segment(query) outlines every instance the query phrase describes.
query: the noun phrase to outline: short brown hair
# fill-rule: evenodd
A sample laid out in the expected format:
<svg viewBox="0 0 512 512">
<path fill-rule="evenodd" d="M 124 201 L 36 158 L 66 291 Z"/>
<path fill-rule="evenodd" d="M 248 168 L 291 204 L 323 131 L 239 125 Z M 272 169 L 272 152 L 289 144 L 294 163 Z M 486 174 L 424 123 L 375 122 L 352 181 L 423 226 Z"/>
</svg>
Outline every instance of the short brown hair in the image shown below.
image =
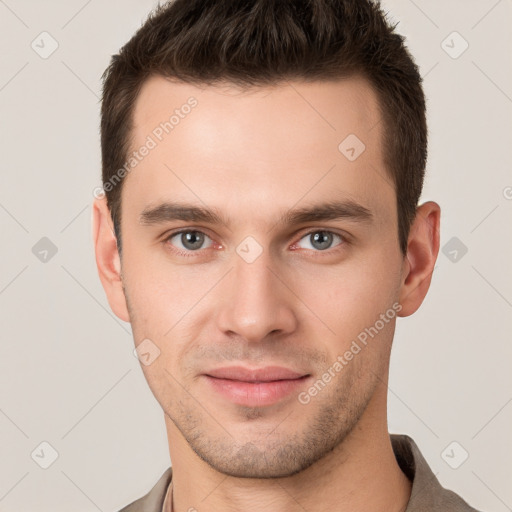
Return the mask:
<svg viewBox="0 0 512 512">
<path fill-rule="evenodd" d="M 402 253 L 406 253 L 408 235 L 422 190 L 427 154 L 427 132 L 424 95 L 419 71 L 404 43 L 404 37 L 395 33 L 378 3 L 371 0 L 174 0 L 158 6 L 148 17 L 143 25 L 112 59 L 104 73 L 101 118 L 102 178 L 105 185 L 125 163 L 129 149 L 134 107 L 141 86 L 151 75 L 159 75 L 198 85 L 211 85 L 226 81 L 243 88 L 273 85 L 290 80 L 329 80 L 359 75 L 367 79 L 378 95 L 382 119 L 383 147 L 386 170 L 395 188 L 397 200 L 399 242 Z M 122 179 L 118 186 L 110 187 L 106 194 L 119 246 L 121 250 L 120 222 Z"/>
</svg>

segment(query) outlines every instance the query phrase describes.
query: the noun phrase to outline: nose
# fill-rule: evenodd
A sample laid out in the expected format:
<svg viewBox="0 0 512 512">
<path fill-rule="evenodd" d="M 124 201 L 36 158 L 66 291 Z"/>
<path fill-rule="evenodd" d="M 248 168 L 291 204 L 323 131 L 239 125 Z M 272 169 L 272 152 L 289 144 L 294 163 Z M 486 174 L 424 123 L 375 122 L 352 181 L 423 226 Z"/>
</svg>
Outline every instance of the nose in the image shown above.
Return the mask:
<svg viewBox="0 0 512 512">
<path fill-rule="evenodd" d="M 217 326 L 226 335 L 232 336 L 237 335 L 245 339 L 249 342 L 256 342 L 264 340 L 271 336 L 276 336 L 293 332 L 296 328 L 297 320 L 294 310 L 293 300 L 294 296 L 286 279 L 273 265 L 267 251 L 263 252 L 255 261 L 247 262 L 237 252 L 233 256 L 233 268 L 222 282 L 221 296 L 217 318 Z"/>
</svg>

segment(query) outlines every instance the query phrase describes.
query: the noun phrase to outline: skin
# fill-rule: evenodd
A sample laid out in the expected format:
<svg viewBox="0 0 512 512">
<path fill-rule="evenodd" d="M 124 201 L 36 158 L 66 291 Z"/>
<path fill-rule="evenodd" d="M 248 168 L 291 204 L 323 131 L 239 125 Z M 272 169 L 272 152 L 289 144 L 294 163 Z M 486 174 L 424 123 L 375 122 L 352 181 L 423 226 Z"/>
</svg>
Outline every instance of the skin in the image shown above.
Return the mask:
<svg viewBox="0 0 512 512">
<path fill-rule="evenodd" d="M 410 232 L 406 257 L 399 250 L 395 189 L 382 161 L 382 127 L 376 95 L 366 80 L 357 77 L 331 82 L 295 82 L 242 91 L 228 84 L 200 87 L 153 77 L 144 84 L 134 109 L 133 148 L 140 147 L 154 128 L 193 95 L 199 104 L 126 176 L 122 194 L 123 256 L 120 260 L 105 198 L 94 201 L 93 234 L 99 275 L 112 310 L 121 319 L 131 323 L 136 345 L 149 338 L 161 352 L 149 366 L 141 365 L 152 392 L 163 409 L 173 469 L 173 507 L 178 512 L 194 507 L 200 511 L 400 511 L 405 509 L 412 485 L 399 468 L 393 453 L 387 427 L 387 388 L 390 352 L 395 328 L 396 316 L 305 406 L 294 393 L 271 405 L 248 407 L 235 404 L 209 388 L 202 373 L 229 364 L 254 368 L 277 364 L 312 376 L 300 391 L 307 390 L 350 346 L 351 342 L 396 303 L 401 305 L 399 316 L 409 316 L 419 308 L 427 292 L 439 248 L 440 207 L 432 201 L 420 205 Z M 372 212 L 372 222 L 344 218 L 285 225 L 278 223 L 283 212 L 328 201 L 350 199 Z M 140 222 L 141 211 L 162 201 L 177 201 L 219 210 L 227 222 L 214 224 L 176 220 L 148 226 Z M 356 134 L 367 148 L 353 163 L 337 149 L 348 134 Z M 171 233 L 180 227 L 205 232 L 204 244 L 195 250 Z M 262 253 L 250 264 L 235 249 L 249 235 L 262 247 Z M 321 251 L 309 237 L 320 230 L 334 233 L 331 245 Z"/>
</svg>

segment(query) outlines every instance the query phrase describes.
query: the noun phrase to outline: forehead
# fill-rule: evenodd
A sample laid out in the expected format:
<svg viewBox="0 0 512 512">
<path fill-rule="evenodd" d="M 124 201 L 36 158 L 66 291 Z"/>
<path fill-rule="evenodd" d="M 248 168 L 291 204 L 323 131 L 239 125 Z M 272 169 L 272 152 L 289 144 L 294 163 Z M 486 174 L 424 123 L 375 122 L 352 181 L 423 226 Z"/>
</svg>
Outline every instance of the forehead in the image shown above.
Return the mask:
<svg viewBox="0 0 512 512">
<path fill-rule="evenodd" d="M 175 112 L 180 118 L 172 120 L 174 135 L 178 136 L 184 129 L 178 127 L 182 120 L 188 117 L 186 135 L 200 136 L 205 144 L 215 138 L 216 146 L 220 142 L 215 136 L 219 133 L 232 136 L 225 143 L 238 141 L 243 136 L 252 135 L 256 142 L 262 138 L 257 136 L 264 132 L 269 135 L 265 141 L 265 150 L 270 150 L 269 141 L 274 133 L 282 134 L 284 128 L 291 137 L 286 137 L 291 146 L 307 139 L 310 146 L 329 133 L 328 142 L 336 141 L 350 130 L 356 131 L 369 143 L 374 141 L 369 132 L 380 122 L 379 104 L 374 90 L 365 78 L 355 77 L 330 81 L 298 82 L 283 82 L 273 86 L 241 88 L 226 82 L 213 86 L 189 84 L 154 75 L 144 83 L 138 96 L 133 112 L 134 140 L 138 141 L 163 122 L 169 121 Z M 195 114 L 200 110 L 200 115 L 188 116 L 187 102 L 195 99 L 199 108 L 193 108 Z M 281 145 L 284 138 L 280 136 L 274 145 Z M 377 135 L 380 130 L 376 130 L 373 135 Z"/>
<path fill-rule="evenodd" d="M 286 82 L 270 87 L 255 87 L 243 90 L 227 83 L 214 86 L 200 86 L 170 80 L 157 76 L 146 80 L 134 106 L 131 150 L 136 151 L 145 145 L 151 145 L 151 149 L 126 178 L 126 193 L 141 209 L 151 202 L 166 198 L 173 194 L 175 198 L 189 200 L 195 197 L 219 205 L 232 193 L 244 196 L 246 207 L 282 200 L 284 206 L 306 194 L 312 199 L 317 195 L 329 200 L 340 194 L 382 207 L 394 199 L 394 190 L 383 164 L 381 142 L 382 124 L 377 96 L 368 82 L 359 76 L 336 81 Z"/>
</svg>

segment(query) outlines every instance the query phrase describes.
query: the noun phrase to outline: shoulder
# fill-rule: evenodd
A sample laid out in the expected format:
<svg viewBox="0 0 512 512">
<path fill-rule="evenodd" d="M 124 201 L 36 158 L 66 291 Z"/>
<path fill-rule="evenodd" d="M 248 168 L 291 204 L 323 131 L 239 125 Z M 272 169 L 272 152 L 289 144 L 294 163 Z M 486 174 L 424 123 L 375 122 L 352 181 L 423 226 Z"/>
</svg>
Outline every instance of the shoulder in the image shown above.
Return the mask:
<svg viewBox="0 0 512 512">
<path fill-rule="evenodd" d="M 447 511 L 456 512 L 479 512 L 468 504 L 465 500 L 454 492 L 443 487 L 435 476 L 414 440 L 406 435 L 390 434 L 393 449 L 398 463 L 404 473 L 412 483 L 412 489 L 410 499 L 405 512 Z"/>
<path fill-rule="evenodd" d="M 119 512 L 161 512 L 167 489 L 172 479 L 172 467 L 168 467 L 153 487 L 147 494 L 122 508 Z"/>
</svg>

